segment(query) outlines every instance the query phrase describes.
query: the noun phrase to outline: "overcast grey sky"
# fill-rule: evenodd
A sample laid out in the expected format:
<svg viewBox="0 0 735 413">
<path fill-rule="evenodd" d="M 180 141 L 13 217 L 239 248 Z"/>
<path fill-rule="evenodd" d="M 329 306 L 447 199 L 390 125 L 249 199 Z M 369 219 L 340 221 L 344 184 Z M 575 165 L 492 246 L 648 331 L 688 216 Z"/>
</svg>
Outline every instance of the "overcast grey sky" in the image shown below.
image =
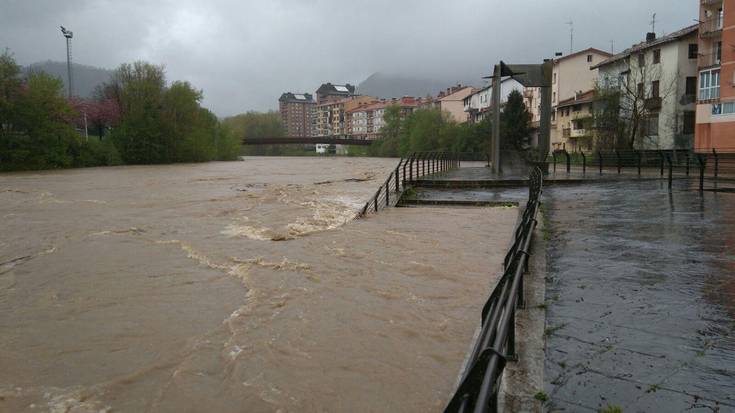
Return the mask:
<svg viewBox="0 0 735 413">
<path fill-rule="evenodd" d="M 657 13 L 656 31 L 661 35 L 695 23 L 699 0 L 528 0 L 524 1 L 476 0 L 238 0 L 0 0 L 0 48 L 9 48 L 21 65 L 49 59 L 65 61 L 65 47 L 58 26 L 63 25 L 74 31 L 74 62 L 113 69 L 122 62 L 145 60 L 166 66 L 168 80 L 187 80 L 205 92 L 204 104 L 222 117 L 246 111 L 274 109 L 282 91 L 312 92 L 324 81 L 358 83 L 374 72 L 446 79 L 480 79 L 498 59 L 518 63 L 532 63 L 553 55 L 555 51 L 569 52 L 569 20 L 574 21 L 575 49 L 595 47 L 610 51 L 612 39 L 617 52 L 644 38 L 650 27 L 651 13 Z"/>
</svg>

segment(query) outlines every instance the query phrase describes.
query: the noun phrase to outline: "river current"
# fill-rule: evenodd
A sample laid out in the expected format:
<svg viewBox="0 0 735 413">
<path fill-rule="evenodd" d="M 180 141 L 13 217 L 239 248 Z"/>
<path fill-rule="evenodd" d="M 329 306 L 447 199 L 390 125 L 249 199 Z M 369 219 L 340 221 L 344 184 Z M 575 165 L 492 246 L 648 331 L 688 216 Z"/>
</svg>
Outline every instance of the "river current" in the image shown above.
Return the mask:
<svg viewBox="0 0 735 413">
<path fill-rule="evenodd" d="M 115 167 L 0 175 L 0 412 L 306 412 L 441 411 L 450 396 L 479 320 L 479 311 L 492 285 L 518 213 L 515 208 L 394 208 L 366 219 L 352 220 L 397 163 L 395 159 L 335 158 L 246 158 L 242 161 L 183 165 Z"/>
</svg>

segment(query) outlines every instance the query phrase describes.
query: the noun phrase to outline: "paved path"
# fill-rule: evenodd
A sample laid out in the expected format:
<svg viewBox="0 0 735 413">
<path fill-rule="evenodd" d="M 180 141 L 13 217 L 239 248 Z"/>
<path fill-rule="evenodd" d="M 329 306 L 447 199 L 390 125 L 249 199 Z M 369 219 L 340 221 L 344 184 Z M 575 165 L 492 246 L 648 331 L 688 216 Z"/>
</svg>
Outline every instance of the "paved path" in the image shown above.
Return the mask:
<svg viewBox="0 0 735 413">
<path fill-rule="evenodd" d="M 545 195 L 546 221 L 550 229 L 548 261 L 547 310 L 546 390 L 551 396 L 553 411 L 596 411 L 609 405 L 621 407 L 624 412 L 735 411 L 735 195 L 687 190 L 687 182 L 676 182 L 671 194 L 661 181 L 611 183 L 547 189 Z"/>
</svg>

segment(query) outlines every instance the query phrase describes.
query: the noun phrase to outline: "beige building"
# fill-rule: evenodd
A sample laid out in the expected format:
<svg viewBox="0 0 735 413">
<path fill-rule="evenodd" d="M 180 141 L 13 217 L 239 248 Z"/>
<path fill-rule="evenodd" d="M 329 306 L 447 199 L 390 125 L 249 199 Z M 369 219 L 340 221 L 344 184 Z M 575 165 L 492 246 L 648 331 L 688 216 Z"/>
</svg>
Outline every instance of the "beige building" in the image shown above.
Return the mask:
<svg viewBox="0 0 735 413">
<path fill-rule="evenodd" d="M 552 103 L 551 144 L 551 150 L 564 145 L 567 141 L 563 135 L 564 126 L 557 122 L 558 106 L 561 102 L 566 102 L 586 93 L 594 88 L 598 74 L 597 70 L 591 68 L 609 58 L 611 54 L 595 48 L 589 48 L 554 60 L 552 76 Z"/>
<path fill-rule="evenodd" d="M 572 98 L 559 102 L 556 108 L 556 118 L 553 135 L 558 136 L 557 140 L 552 139 L 551 146 L 551 150 L 566 150 L 570 152 L 585 151 L 589 151 L 593 149 L 593 136 L 592 132 L 593 118 L 593 106 L 595 94 L 593 90 L 589 90 Z"/>
<path fill-rule="evenodd" d="M 317 105 L 316 114 L 317 112 L 317 136 L 342 136 L 348 134 L 348 125 L 350 121 L 348 114 L 353 109 L 357 107 L 361 104 L 370 103 L 376 101 L 376 98 L 368 96 L 352 96 L 345 98 L 323 98 L 322 102 Z"/>
<path fill-rule="evenodd" d="M 465 99 L 476 91 L 473 87 L 463 87 L 458 90 L 452 92 L 438 99 L 440 109 L 449 113 L 454 120 L 460 123 L 468 122 L 469 118 L 469 113 L 465 111 Z"/>
</svg>

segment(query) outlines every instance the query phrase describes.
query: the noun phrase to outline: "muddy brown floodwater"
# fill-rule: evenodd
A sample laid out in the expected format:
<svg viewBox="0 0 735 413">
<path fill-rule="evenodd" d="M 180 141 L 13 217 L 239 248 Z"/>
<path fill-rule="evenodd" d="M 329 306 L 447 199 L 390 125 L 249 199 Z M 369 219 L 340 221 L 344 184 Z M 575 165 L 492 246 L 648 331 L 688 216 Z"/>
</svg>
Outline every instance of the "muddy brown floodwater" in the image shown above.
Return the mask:
<svg viewBox="0 0 735 413">
<path fill-rule="evenodd" d="M 364 220 L 351 220 L 396 163 L 394 159 L 326 158 L 248 158 L 241 162 L 164 166 L 121 167 L 0 175 L 0 412 L 92 412 L 441 411 L 451 393 L 478 321 L 479 311 L 493 282 L 518 213 L 515 209 L 392 209 Z"/>
</svg>

